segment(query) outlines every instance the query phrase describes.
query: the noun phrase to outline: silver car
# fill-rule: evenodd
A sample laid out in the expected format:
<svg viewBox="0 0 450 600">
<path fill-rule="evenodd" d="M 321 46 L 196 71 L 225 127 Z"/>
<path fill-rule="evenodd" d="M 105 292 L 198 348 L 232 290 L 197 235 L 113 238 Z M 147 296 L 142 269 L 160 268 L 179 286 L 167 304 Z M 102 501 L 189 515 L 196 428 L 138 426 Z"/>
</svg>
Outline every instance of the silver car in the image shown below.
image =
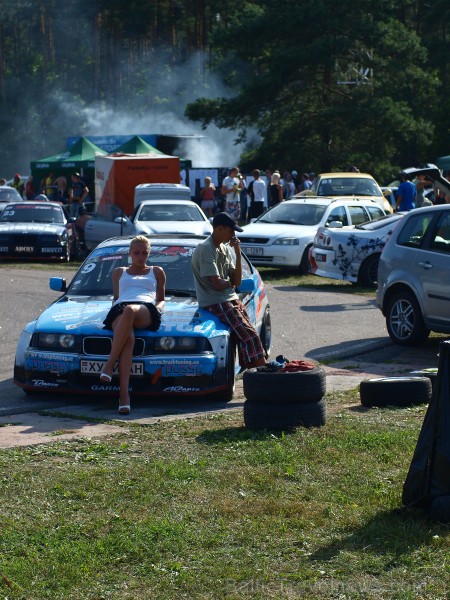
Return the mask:
<svg viewBox="0 0 450 600">
<path fill-rule="evenodd" d="M 450 333 L 450 204 L 445 204 L 412 210 L 400 221 L 383 249 L 379 262 L 377 300 L 377 304 L 386 319 L 386 324 L 389 335 L 394 342 L 401 345 L 410 346 L 419 344 L 425 340 L 431 331 L 442 333 Z"/>
</svg>

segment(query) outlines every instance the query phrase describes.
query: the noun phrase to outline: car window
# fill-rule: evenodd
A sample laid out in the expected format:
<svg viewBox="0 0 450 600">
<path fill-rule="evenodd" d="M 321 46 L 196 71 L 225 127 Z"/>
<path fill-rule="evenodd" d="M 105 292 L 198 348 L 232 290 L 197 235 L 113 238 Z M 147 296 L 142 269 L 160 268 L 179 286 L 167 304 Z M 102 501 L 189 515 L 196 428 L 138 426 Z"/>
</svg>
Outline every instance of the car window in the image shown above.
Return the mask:
<svg viewBox="0 0 450 600">
<path fill-rule="evenodd" d="M 450 253 L 450 213 L 448 212 L 442 214 L 437 223 L 434 229 L 430 246 L 431 249 L 440 251 Z"/>
<path fill-rule="evenodd" d="M 80 268 L 69 286 L 68 294 L 78 296 L 112 295 L 112 272 L 117 267 L 129 266 L 128 246 L 118 246 L 94 250 Z M 166 289 L 184 291 L 195 294 L 194 280 L 191 265 L 191 256 L 195 247 L 189 246 L 167 245 L 152 245 L 149 260 L 149 264 L 162 266 L 166 274 Z"/>
<path fill-rule="evenodd" d="M 350 215 L 352 225 L 357 225 L 367 221 L 369 217 L 366 211 L 363 206 L 348 206 L 348 208 Z"/>
<path fill-rule="evenodd" d="M 3 211 L 0 216 L 0 221 L 3 222 L 40 223 L 57 223 L 61 224 L 65 223 L 64 215 L 60 207 L 56 206 L 52 206 L 44 203 L 33 206 L 31 206 L 25 203 L 16 205 L 9 205 Z"/>
<path fill-rule="evenodd" d="M 327 207 L 326 205 L 312 204 L 298 204 L 291 201 L 287 201 L 279 204 L 262 215 L 256 222 L 269 223 L 273 223 L 305 225 L 316 225 L 320 223 Z"/>
<path fill-rule="evenodd" d="M 348 225 L 348 220 L 346 211 L 344 205 L 339 207 L 335 207 L 329 214 L 326 221 L 325 226 L 327 226 L 333 221 L 337 221 L 341 222 L 343 226 Z"/>
<path fill-rule="evenodd" d="M 370 196 L 382 196 L 381 191 L 375 181 L 369 178 L 353 177 L 330 177 L 321 179 L 318 189 L 317 195 L 322 196 L 328 196 L 332 195 L 337 196 L 355 195 Z"/>
<path fill-rule="evenodd" d="M 384 212 L 379 207 L 375 206 L 370 206 L 366 207 L 366 209 L 369 213 L 372 220 L 374 220 L 384 216 Z"/>
<path fill-rule="evenodd" d="M 137 216 L 137 221 L 199 221 L 203 220 L 202 216 L 196 206 L 192 206 L 176 205 L 171 207 L 167 206 L 154 206 L 144 205 L 141 209 Z"/>
<path fill-rule="evenodd" d="M 433 215 L 429 213 L 422 214 L 418 213 L 419 214 L 410 215 L 399 234 L 396 242 L 400 245 L 415 247 L 421 247 L 429 225 L 432 219 Z"/>
</svg>

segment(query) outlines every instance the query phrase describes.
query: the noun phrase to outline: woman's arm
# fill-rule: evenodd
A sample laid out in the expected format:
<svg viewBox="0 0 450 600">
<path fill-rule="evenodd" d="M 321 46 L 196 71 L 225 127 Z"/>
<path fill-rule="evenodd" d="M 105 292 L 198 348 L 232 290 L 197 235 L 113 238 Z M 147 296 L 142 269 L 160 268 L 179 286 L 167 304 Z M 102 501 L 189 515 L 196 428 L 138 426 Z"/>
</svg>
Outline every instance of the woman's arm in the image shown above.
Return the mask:
<svg viewBox="0 0 450 600">
<path fill-rule="evenodd" d="M 164 270 L 158 266 L 153 267 L 155 276 L 157 283 L 155 302 L 156 307 L 161 311 L 163 310 L 165 303 L 165 292 L 166 276 Z"/>
<path fill-rule="evenodd" d="M 113 294 L 113 302 L 114 302 L 118 299 L 119 295 L 119 281 L 121 277 L 124 270 L 124 267 L 119 267 L 115 268 L 112 274 Z"/>
</svg>

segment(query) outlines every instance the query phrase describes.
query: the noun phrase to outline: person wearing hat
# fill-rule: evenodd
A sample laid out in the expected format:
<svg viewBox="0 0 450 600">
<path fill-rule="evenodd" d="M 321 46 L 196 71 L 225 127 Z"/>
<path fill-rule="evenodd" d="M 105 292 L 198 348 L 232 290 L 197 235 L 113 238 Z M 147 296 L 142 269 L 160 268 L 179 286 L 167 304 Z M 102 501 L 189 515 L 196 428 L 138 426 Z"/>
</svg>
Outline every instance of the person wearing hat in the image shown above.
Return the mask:
<svg viewBox="0 0 450 600">
<path fill-rule="evenodd" d="M 248 368 L 266 365 L 265 351 L 257 332 L 251 322 L 248 314 L 236 291 L 242 280 L 242 270 L 240 242 L 234 233 L 243 231 L 229 214 L 222 212 L 214 216 L 212 224 L 213 232 L 208 238 L 197 246 L 192 257 L 192 266 L 199 307 L 210 311 L 231 329 L 236 338 L 238 345 L 239 362 L 242 367 Z M 234 248 L 235 259 L 231 248 Z"/>
<path fill-rule="evenodd" d="M 13 187 L 17 190 L 21 197 L 23 197 L 24 193 L 24 182 L 23 182 L 19 173 L 16 173 L 13 179 L 12 186 Z"/>
<path fill-rule="evenodd" d="M 71 177 L 72 181 L 71 187 L 69 191 L 69 196 L 68 203 L 70 207 L 70 216 L 77 218 L 81 206 L 84 208 L 84 199 L 89 195 L 89 190 L 85 183 L 81 179 L 79 173 L 73 173 Z"/>
</svg>

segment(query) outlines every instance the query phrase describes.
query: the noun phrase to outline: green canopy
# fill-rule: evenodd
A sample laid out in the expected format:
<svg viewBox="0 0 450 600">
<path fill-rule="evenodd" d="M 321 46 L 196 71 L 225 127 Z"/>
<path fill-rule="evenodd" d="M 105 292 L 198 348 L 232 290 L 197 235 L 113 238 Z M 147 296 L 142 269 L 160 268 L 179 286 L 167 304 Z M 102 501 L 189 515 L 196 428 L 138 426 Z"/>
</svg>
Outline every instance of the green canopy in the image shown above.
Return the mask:
<svg viewBox="0 0 450 600">
<path fill-rule="evenodd" d="M 152 146 L 144 140 L 138 135 L 136 135 L 125 143 L 114 151 L 114 153 L 121 154 L 147 154 L 151 153 L 160 154 L 165 154 Z"/>
<path fill-rule="evenodd" d="M 95 169 L 95 155 L 106 155 L 107 153 L 84 137 L 82 137 L 67 150 L 59 153 L 30 163 L 31 172 L 44 172 L 66 170 L 81 170 L 87 168 Z"/>
<path fill-rule="evenodd" d="M 446 155 L 448 156 L 443 156 L 436 159 L 436 164 L 438 168 L 444 171 L 450 170 L 450 155 Z"/>
</svg>

